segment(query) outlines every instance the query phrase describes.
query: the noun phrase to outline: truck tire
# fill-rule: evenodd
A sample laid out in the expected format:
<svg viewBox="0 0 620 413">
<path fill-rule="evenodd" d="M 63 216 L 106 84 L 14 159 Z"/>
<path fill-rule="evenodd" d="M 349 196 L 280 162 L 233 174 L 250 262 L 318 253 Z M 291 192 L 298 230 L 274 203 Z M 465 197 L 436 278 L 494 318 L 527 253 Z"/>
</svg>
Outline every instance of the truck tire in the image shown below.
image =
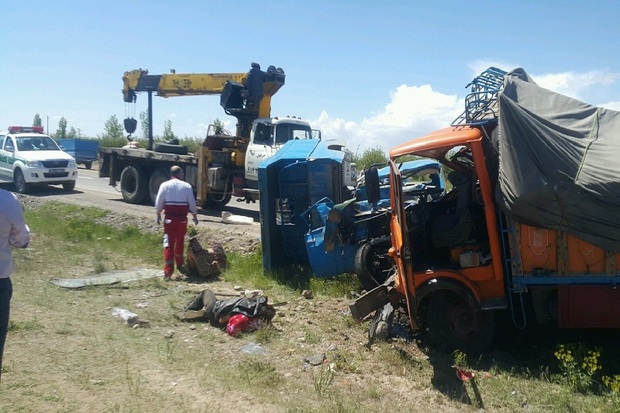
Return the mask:
<svg viewBox="0 0 620 413">
<path fill-rule="evenodd" d="M 358 278 L 362 287 L 367 291 L 369 291 L 382 284 L 386 281 L 390 270 L 394 265 L 393 261 L 387 254 L 388 247 L 382 243 L 374 244 L 370 242 L 365 242 L 360 247 L 356 253 L 354 261 L 354 271 Z"/>
<path fill-rule="evenodd" d="M 17 192 L 20 193 L 25 194 L 31 191 L 31 185 L 26 182 L 23 173 L 20 169 L 16 169 L 14 172 L 14 186 Z"/>
<path fill-rule="evenodd" d="M 387 341 L 390 335 L 390 331 L 393 325 L 394 315 L 394 309 L 391 303 L 388 303 L 377 310 L 369 328 L 368 335 L 369 342 L 371 343 L 377 340 L 383 341 Z"/>
<path fill-rule="evenodd" d="M 427 320 L 428 332 L 433 343 L 445 351 L 451 353 L 456 350 L 468 353 L 479 353 L 488 348 L 493 339 L 495 331 L 494 313 L 490 310 L 484 311 L 473 309 L 465 299 L 456 293 L 443 291 L 437 293 L 429 298 Z"/>
<path fill-rule="evenodd" d="M 377 167 L 373 166 L 368 169 L 364 171 L 365 188 L 367 199 L 369 204 L 377 203 L 380 199 L 380 185 Z"/>
<path fill-rule="evenodd" d="M 126 166 L 123 170 L 120 177 L 121 191 L 123 198 L 127 203 L 136 204 L 142 203 L 148 193 L 148 180 L 145 173 L 142 168 L 131 166 Z"/>
<path fill-rule="evenodd" d="M 169 173 L 166 169 L 162 168 L 156 168 L 151 174 L 149 181 L 149 192 L 150 198 L 153 204 L 155 204 L 156 199 L 159 188 L 162 183 L 169 179 Z"/>
<path fill-rule="evenodd" d="M 162 143 L 155 143 L 154 146 L 154 151 L 161 153 L 167 153 L 183 155 L 188 155 L 188 146 L 177 145 Z"/>
<path fill-rule="evenodd" d="M 84 165 L 86 169 L 90 170 L 92 167 L 92 161 L 87 161 L 83 162 L 83 164 Z"/>
<path fill-rule="evenodd" d="M 72 191 L 74 190 L 76 185 L 76 181 L 70 181 L 72 182 L 67 182 L 62 184 L 64 190 L 68 191 Z"/>
</svg>

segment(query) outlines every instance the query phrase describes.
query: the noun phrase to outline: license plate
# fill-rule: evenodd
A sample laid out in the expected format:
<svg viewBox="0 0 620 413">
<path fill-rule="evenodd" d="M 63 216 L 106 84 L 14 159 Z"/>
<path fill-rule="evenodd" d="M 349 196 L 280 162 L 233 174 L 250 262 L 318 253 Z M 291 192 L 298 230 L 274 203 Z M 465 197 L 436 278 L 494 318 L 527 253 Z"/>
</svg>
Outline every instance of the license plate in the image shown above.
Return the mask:
<svg viewBox="0 0 620 413">
<path fill-rule="evenodd" d="M 50 173 L 54 174 L 57 173 L 63 173 L 66 171 L 63 169 L 50 169 L 49 172 Z"/>
</svg>

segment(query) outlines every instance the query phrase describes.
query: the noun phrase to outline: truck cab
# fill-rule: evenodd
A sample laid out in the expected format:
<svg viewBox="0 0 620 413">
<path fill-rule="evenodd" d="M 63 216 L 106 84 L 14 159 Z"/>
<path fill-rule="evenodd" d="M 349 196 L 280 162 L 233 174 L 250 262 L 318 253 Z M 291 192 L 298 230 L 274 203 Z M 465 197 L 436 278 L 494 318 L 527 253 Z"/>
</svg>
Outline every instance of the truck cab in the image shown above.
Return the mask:
<svg viewBox="0 0 620 413">
<path fill-rule="evenodd" d="M 466 110 L 448 127 L 400 144 L 390 150 L 390 248 L 388 253 L 395 263 L 391 277 L 382 285 L 367 293 L 350 306 L 354 318 L 361 319 L 377 309 L 369 334 L 375 338 L 396 309 L 406 315 L 412 329 L 428 333 L 431 342 L 449 352 L 456 350 L 477 353 L 486 349 L 492 342 L 496 326 L 495 313 L 507 312 L 516 328 L 524 329 L 531 323 L 556 325 L 560 328 L 620 329 L 620 271 L 620 226 L 613 218 L 619 205 L 615 190 L 620 172 L 609 148 L 616 144 L 619 112 L 595 107 L 537 86 L 521 68 L 508 73 L 491 67 L 470 83 L 473 92 L 466 97 Z M 441 163 L 449 182 L 446 192 L 430 202 L 407 203 L 406 180 L 398 166 L 400 160 L 412 157 L 432 158 Z M 609 159 L 599 155 L 610 153 Z"/>
<path fill-rule="evenodd" d="M 320 139 L 320 131 L 312 129 L 308 123 L 298 118 L 292 117 L 275 117 L 273 118 L 260 118 L 254 121 L 245 159 L 245 166 L 243 196 L 250 201 L 254 201 L 259 199 L 258 168 L 260 163 L 274 155 L 283 145 L 290 141 L 295 140 Z M 237 191 L 237 195 L 240 195 L 240 191 Z"/>
</svg>

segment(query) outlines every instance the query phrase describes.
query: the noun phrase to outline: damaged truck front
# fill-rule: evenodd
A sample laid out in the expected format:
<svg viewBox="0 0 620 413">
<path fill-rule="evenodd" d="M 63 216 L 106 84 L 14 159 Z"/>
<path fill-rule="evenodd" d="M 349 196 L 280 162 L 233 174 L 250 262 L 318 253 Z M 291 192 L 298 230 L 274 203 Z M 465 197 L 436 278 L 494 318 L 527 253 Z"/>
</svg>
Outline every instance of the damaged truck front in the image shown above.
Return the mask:
<svg viewBox="0 0 620 413">
<path fill-rule="evenodd" d="M 387 282 L 351 303 L 353 318 L 362 319 L 378 309 L 370 334 L 376 333 L 377 322 L 390 322 L 390 307 L 402 313 L 413 329 L 426 333 L 432 342 L 446 350 L 481 351 L 491 344 L 495 330 L 495 317 L 498 311 L 508 311 L 516 327 L 525 328 L 528 323 L 555 323 L 562 328 L 620 328 L 620 292 L 616 287 L 619 282 L 620 221 L 615 218 L 620 204 L 620 166 L 613 157 L 619 150 L 620 112 L 595 107 L 537 86 L 521 68 L 508 73 L 495 68 L 490 68 L 471 82 L 464 113 L 449 127 L 397 146 L 390 151 L 391 245 L 389 253 L 396 263 L 394 274 Z M 399 158 L 411 155 L 435 159 L 447 170 L 451 188 L 440 200 L 408 204 L 404 201 L 402 176 L 398 166 Z"/>
</svg>

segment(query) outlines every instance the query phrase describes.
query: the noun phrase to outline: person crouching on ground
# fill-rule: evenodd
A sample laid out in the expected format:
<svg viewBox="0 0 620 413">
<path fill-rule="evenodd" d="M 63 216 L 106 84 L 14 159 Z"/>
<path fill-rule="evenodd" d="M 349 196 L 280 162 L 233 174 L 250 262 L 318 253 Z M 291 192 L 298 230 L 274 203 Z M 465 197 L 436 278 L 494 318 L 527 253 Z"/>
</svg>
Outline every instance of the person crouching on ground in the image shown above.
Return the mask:
<svg viewBox="0 0 620 413">
<path fill-rule="evenodd" d="M 161 213 L 164 212 L 164 236 L 163 245 L 164 249 L 163 254 L 165 263 L 164 268 L 164 279 L 170 280 L 174 271 L 174 265 L 176 262 L 177 270 L 183 268 L 184 258 L 184 240 L 187 230 L 187 214 L 191 212 L 194 224 L 198 225 L 196 202 L 191 185 L 183 180 L 183 171 L 180 167 L 175 165 L 170 168 L 170 179 L 160 185 L 157 195 L 155 204 L 157 216 L 157 223 L 161 225 Z"/>
</svg>

